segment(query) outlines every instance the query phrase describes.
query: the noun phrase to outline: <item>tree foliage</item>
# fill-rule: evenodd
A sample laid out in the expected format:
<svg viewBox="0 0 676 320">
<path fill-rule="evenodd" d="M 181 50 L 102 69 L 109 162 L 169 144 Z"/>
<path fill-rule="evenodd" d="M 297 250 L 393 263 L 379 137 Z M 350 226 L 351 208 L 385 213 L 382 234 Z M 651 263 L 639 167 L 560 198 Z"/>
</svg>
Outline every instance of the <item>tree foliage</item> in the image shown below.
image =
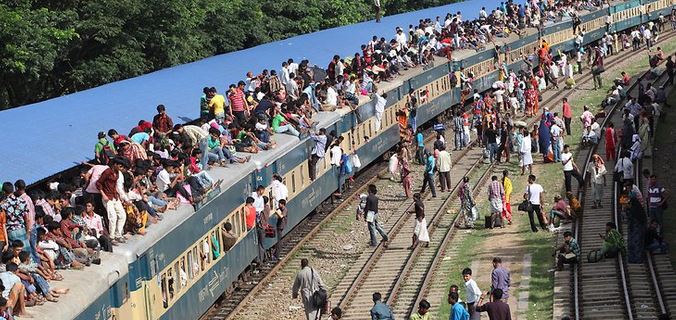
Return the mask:
<svg viewBox="0 0 676 320">
<path fill-rule="evenodd" d="M 31 103 L 93 87 L 175 65 L 190 62 L 217 54 L 238 50 L 296 35 L 372 19 L 372 0 L 161 0 L 7 0 L 0 3 L 0 109 Z M 451 0 L 380 0 L 386 13 L 391 14 L 454 2 Z"/>
</svg>

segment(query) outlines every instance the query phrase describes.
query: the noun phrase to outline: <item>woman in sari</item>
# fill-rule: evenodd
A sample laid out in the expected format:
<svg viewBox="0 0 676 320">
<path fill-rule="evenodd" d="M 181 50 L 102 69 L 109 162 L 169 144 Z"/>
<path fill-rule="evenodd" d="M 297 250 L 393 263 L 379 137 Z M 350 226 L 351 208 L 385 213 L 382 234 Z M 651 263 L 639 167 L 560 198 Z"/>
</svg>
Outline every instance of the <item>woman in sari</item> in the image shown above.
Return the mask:
<svg viewBox="0 0 676 320">
<path fill-rule="evenodd" d="M 644 241 L 647 222 L 647 218 L 643 207 L 633 191 L 629 191 L 629 202 L 627 205 L 627 213 L 629 229 L 628 238 L 628 263 L 633 264 L 641 264 L 644 260 L 644 249 L 645 244 Z"/>
<path fill-rule="evenodd" d="M 537 112 L 538 96 L 537 90 L 531 85 L 529 85 L 525 92 L 526 111 L 526 115 L 527 117 L 531 117 Z"/>
<path fill-rule="evenodd" d="M 641 144 L 640 149 L 641 147 L 642 157 L 652 157 L 652 145 L 650 137 L 650 130 L 649 119 L 642 115 L 640 119 L 640 123 L 638 133 L 640 138 Z"/>
<path fill-rule="evenodd" d="M 550 129 L 546 122 L 544 116 L 540 122 L 538 133 L 538 141 L 539 149 L 543 156 L 544 164 L 552 161 L 553 159 L 553 154 L 551 148 L 551 138 Z"/>
<path fill-rule="evenodd" d="M 409 163 L 408 150 L 406 144 L 402 144 L 402 146 L 399 151 L 398 158 L 401 177 L 401 180 L 405 195 L 408 199 L 412 197 L 412 180 L 410 167 Z"/>
</svg>

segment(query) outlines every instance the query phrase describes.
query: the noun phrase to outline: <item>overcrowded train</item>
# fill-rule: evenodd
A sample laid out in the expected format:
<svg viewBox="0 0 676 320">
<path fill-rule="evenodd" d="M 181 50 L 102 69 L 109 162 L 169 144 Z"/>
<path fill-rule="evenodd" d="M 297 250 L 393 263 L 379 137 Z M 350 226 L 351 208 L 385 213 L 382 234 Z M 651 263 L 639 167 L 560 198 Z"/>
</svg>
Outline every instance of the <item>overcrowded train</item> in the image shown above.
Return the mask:
<svg viewBox="0 0 676 320">
<path fill-rule="evenodd" d="M 221 173 L 225 183 L 195 210 L 189 206 L 183 206 L 169 215 L 147 235 L 116 247 L 115 252 L 104 257 L 105 265 L 79 274 L 91 284 L 77 293 L 77 305 L 61 305 L 49 314 L 56 319 L 195 319 L 203 315 L 237 278 L 258 256 L 257 232 L 246 229 L 244 203 L 247 196 L 259 185 L 269 186 L 274 174 L 280 174 L 289 191 L 287 232 L 301 221 L 338 188 L 338 175 L 327 156 L 317 164 L 317 179 L 311 181 L 307 170 L 312 141 L 285 135 L 276 135 L 277 149 L 254 156 L 253 161 Z M 414 76 L 396 80 L 397 86 L 387 91 L 387 102 L 380 130 L 376 130 L 373 101 L 365 102 L 352 112 L 323 112 L 318 115 L 319 126 L 335 131 L 345 138 L 342 147 L 345 152 L 358 154 L 363 167 L 377 159 L 400 141 L 396 113 L 406 102 L 411 88 L 417 96 L 426 91 L 427 99 L 417 109 L 417 123 L 427 122 L 460 102 L 461 90 L 452 80 L 453 74 L 461 71 L 474 74 L 472 87 L 482 92 L 489 89 L 498 78 L 498 66 L 503 63 L 510 69 L 521 69 L 525 65 L 523 57 L 535 52 L 541 43 L 537 33 L 526 36 L 493 50 L 483 50 L 418 72 Z M 618 32 L 670 14 L 675 0 L 632 0 L 584 14 L 579 28 L 586 30 L 583 43 L 590 43 L 602 37 L 606 31 L 606 17 L 612 14 L 611 32 Z M 566 52 L 574 49 L 573 22 L 569 19 L 545 27 L 541 32 L 554 51 Z M 202 254 L 204 248 L 212 248 L 211 241 L 220 238 L 226 221 L 230 223 L 238 238 L 236 244 L 226 252 L 220 246 L 218 254 Z M 266 238 L 264 246 L 269 249 L 275 244 L 276 238 Z"/>
</svg>

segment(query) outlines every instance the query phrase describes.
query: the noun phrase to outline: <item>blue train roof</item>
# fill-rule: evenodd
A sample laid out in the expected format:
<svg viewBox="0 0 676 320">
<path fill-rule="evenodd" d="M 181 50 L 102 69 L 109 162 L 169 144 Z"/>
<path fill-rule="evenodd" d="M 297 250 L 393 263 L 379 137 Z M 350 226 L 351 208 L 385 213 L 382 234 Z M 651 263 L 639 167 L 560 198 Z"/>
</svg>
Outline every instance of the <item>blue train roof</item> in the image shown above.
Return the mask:
<svg viewBox="0 0 676 320">
<path fill-rule="evenodd" d="M 13 181 L 20 178 L 30 184 L 92 158 L 97 132 L 114 128 L 125 134 L 141 119 L 151 120 L 157 104 L 164 104 L 176 123 L 192 120 L 198 116 L 200 96 L 203 86 L 214 86 L 222 92 L 230 84 L 242 80 L 247 71 L 259 72 L 263 69 L 279 69 L 282 61 L 292 57 L 297 61 L 305 59 L 324 67 L 334 54 L 352 55 L 373 35 L 393 37 L 396 25 L 405 28 L 423 18 L 444 17 L 447 12 L 462 11 L 464 19 L 475 18 L 484 2 L 471 0 L 465 2 L 427 9 L 383 18 L 379 24 L 372 21 L 320 31 L 258 46 L 253 48 L 220 55 L 139 76 L 53 99 L 0 112 L 0 119 L 5 135 L 0 137 L 0 166 L 3 180 Z"/>
</svg>

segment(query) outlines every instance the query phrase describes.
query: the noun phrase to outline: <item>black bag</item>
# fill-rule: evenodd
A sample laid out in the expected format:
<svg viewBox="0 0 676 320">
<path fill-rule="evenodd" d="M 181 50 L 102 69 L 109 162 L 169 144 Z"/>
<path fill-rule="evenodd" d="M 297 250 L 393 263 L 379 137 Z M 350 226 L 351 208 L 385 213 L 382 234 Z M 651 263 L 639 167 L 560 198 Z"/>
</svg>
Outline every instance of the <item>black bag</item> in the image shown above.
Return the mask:
<svg viewBox="0 0 676 320">
<path fill-rule="evenodd" d="M 588 263 L 595 263 L 603 259 L 603 257 L 600 253 L 600 251 L 598 248 L 597 250 L 593 250 L 588 253 L 587 258 Z"/>
<path fill-rule="evenodd" d="M 525 212 L 529 212 L 532 210 L 532 206 L 530 202 L 527 200 L 523 200 L 518 206 L 518 210 L 521 211 Z"/>
<path fill-rule="evenodd" d="M 489 215 L 485 216 L 485 228 L 488 229 L 492 227 L 492 222 L 491 217 L 492 216 Z"/>
<path fill-rule="evenodd" d="M 616 182 L 621 183 L 623 178 L 623 172 L 614 172 L 613 175 L 613 181 Z"/>
<path fill-rule="evenodd" d="M 529 200 L 525 199 L 518 205 L 517 209 L 520 211 L 526 212 L 530 212 L 532 209 L 532 205 Z M 527 193 L 529 198 L 530 198 L 530 185 L 527 189 Z"/>
<path fill-rule="evenodd" d="M 315 291 L 314 292 L 312 296 L 312 303 L 314 307 L 320 310 L 324 310 L 326 305 L 327 305 L 328 299 L 328 295 L 325 289 L 321 288 L 320 288 Z M 315 270 L 311 269 L 312 276 L 311 277 L 311 285 L 315 286 L 314 285 L 314 271 Z"/>
</svg>

